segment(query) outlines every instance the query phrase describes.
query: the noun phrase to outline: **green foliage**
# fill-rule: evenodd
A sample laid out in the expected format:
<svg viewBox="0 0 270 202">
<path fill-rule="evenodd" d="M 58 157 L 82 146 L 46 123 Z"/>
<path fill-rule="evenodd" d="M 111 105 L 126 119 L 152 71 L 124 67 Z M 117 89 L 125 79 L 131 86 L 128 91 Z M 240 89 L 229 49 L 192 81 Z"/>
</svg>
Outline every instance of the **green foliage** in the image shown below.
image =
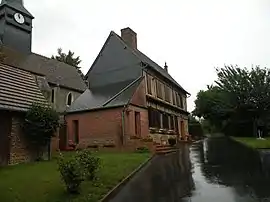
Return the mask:
<svg viewBox="0 0 270 202">
<path fill-rule="evenodd" d="M 259 128 L 263 131 L 265 136 L 269 132 L 270 108 L 270 70 L 265 68 L 261 68 L 258 66 L 249 70 L 245 68 L 240 68 L 237 66 L 226 66 L 223 68 L 217 69 L 217 74 L 218 78 L 215 82 L 215 86 L 209 86 L 206 91 L 200 91 L 195 102 L 196 106 L 193 114 L 199 117 L 202 117 L 208 121 L 212 125 L 229 134 L 233 132 L 238 133 L 233 135 L 239 135 L 243 129 L 246 129 L 245 133 L 247 134 L 256 136 L 257 130 Z"/>
<path fill-rule="evenodd" d="M 204 135 L 203 129 L 201 124 L 198 120 L 197 121 L 195 117 L 191 116 L 189 116 L 189 126 L 188 124 L 189 129 L 189 133 L 192 137 L 194 139 L 202 138 Z"/>
<path fill-rule="evenodd" d="M 80 57 L 78 56 L 79 57 L 74 57 L 74 55 L 75 53 L 69 50 L 67 54 L 63 52 L 61 48 L 58 48 L 57 53 L 58 51 L 58 55 L 57 56 L 53 56 L 50 58 L 54 59 L 59 60 L 57 61 L 63 62 L 72 66 L 77 67 L 75 68 L 79 69 L 81 68 L 77 66 L 81 63 Z"/>
<path fill-rule="evenodd" d="M 149 153 L 150 152 L 148 148 L 146 147 L 139 147 L 136 149 L 136 153 Z"/>
<path fill-rule="evenodd" d="M 85 179 L 91 181 L 96 179 L 96 175 L 101 163 L 99 158 L 93 155 L 92 154 L 90 151 L 86 150 L 81 150 L 83 151 L 78 151 L 76 158 L 79 162 L 83 171 L 83 175 Z"/>
<path fill-rule="evenodd" d="M 171 146 L 175 146 L 176 144 L 176 139 L 174 138 L 169 138 L 168 141 L 170 145 Z"/>
<path fill-rule="evenodd" d="M 23 125 L 23 129 L 27 139 L 28 140 L 30 144 L 29 146 L 37 152 L 37 156 L 36 158 L 37 160 L 41 159 L 42 152 L 42 149 L 50 143 L 51 139 L 55 134 L 56 131 L 59 126 L 59 116 L 57 112 L 51 108 L 50 107 L 36 104 L 33 104 L 31 108 L 27 111 Z"/>
<path fill-rule="evenodd" d="M 76 157 L 64 158 L 63 154 L 62 156 L 61 154 L 58 160 L 58 170 L 60 171 L 61 177 L 64 182 L 66 186 L 67 192 L 73 194 L 78 194 L 80 191 L 80 186 L 81 184 L 84 180 L 83 169 L 81 169 L 81 166 L 80 161 L 77 160 Z"/>
<path fill-rule="evenodd" d="M 62 179 L 65 183 L 68 192 L 71 193 L 79 193 L 80 189 L 80 185 L 83 181 L 88 180 L 86 181 L 91 181 L 95 180 L 97 176 L 97 172 L 100 167 L 101 161 L 100 163 L 100 158 L 99 158 L 95 156 L 89 151 L 85 150 L 80 150 L 82 151 L 77 151 L 76 155 L 69 157 L 65 157 L 61 154 L 58 160 L 58 168 L 60 172 Z"/>
</svg>

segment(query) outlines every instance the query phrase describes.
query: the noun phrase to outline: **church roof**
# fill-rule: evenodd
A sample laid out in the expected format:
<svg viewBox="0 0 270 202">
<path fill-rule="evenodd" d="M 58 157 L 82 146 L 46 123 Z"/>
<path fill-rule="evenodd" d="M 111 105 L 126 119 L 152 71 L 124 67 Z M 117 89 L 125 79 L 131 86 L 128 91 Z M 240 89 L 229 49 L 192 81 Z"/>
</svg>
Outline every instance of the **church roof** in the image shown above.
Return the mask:
<svg viewBox="0 0 270 202">
<path fill-rule="evenodd" d="M 23 0 L 2 0 L 0 6 L 1 7 L 5 5 L 6 5 L 19 11 L 27 15 L 32 18 L 34 18 L 30 12 L 25 8 L 23 4 Z"/>
<path fill-rule="evenodd" d="M 69 113 L 75 113 L 77 112 L 93 110 L 110 108 L 115 107 L 120 107 L 128 104 L 130 101 L 133 95 L 140 84 L 142 80 L 142 77 L 132 81 L 131 80 L 122 82 L 115 83 L 107 86 L 102 86 L 97 88 L 87 89 L 83 94 L 79 96 L 79 98 L 75 100 L 67 111 Z"/>
<path fill-rule="evenodd" d="M 30 108 L 33 103 L 43 104 L 48 106 L 49 104 L 40 90 L 35 76 L 28 72 L 17 68 L 6 65 L 0 63 L 0 110 L 18 111 L 22 111 L 22 112 L 26 111 Z"/>
<path fill-rule="evenodd" d="M 57 85 L 78 91 L 83 92 L 86 88 L 85 83 L 78 72 L 76 68 L 65 63 L 52 59 L 33 53 L 27 54 L 23 54 L 3 46 L 2 50 L 5 56 L 4 63 L 33 73 L 38 75 L 42 75 L 46 77 L 47 81 L 52 84 Z"/>
</svg>

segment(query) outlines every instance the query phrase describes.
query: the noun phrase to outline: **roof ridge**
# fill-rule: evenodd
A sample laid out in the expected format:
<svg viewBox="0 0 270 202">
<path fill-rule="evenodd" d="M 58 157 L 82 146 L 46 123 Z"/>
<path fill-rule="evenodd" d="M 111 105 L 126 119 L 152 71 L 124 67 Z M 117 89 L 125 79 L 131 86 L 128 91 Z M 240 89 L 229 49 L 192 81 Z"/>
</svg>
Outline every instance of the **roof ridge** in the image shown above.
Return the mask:
<svg viewBox="0 0 270 202">
<path fill-rule="evenodd" d="M 165 74 L 169 77 L 170 77 L 172 78 L 168 80 L 172 80 L 171 79 L 174 81 L 170 81 L 174 83 L 174 82 L 184 91 L 188 93 L 181 85 L 180 87 L 180 84 L 174 80 L 172 76 L 167 72 L 158 64 L 153 60 L 141 51 L 138 49 L 133 48 L 127 45 L 125 41 L 116 33 L 113 31 L 110 32 L 113 33 L 121 43 L 123 43 L 127 48 L 128 49 L 130 50 L 133 55 L 137 57 L 140 61 L 150 66 L 151 67 L 153 66 L 146 61 L 143 61 L 142 57 L 137 54 L 136 51 L 140 52 L 138 53 L 140 54 L 147 58 L 149 60 L 157 66 L 163 73 L 164 74 Z M 166 78 L 166 76 L 162 75 L 163 74 L 159 72 L 162 76 Z M 158 73 L 158 70 L 154 70 L 157 71 Z M 154 67 L 153 67 L 154 69 L 156 68 Z"/>
<path fill-rule="evenodd" d="M 119 96 L 124 92 L 130 88 L 132 86 L 143 77 L 141 76 L 139 77 L 133 81 L 120 91 L 111 98 L 108 100 L 103 104 L 101 105 L 104 107 L 107 105 Z"/>
<path fill-rule="evenodd" d="M 128 45 L 127 44 L 118 34 L 113 31 L 110 32 L 113 33 L 118 39 L 118 40 L 126 46 L 140 61 L 141 59 L 135 52 L 134 48 L 132 48 Z"/>
</svg>

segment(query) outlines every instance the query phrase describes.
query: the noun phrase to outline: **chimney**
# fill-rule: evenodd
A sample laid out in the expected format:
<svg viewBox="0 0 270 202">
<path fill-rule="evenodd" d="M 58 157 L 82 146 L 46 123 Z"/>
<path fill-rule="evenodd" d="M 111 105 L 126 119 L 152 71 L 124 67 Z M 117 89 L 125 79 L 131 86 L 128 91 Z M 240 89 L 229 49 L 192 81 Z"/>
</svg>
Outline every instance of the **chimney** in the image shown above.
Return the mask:
<svg viewBox="0 0 270 202">
<path fill-rule="evenodd" d="M 167 73 L 168 71 L 168 67 L 166 61 L 165 64 L 164 68 Z"/>
<path fill-rule="evenodd" d="M 121 37 L 129 47 L 136 49 L 137 49 L 137 33 L 132 30 L 131 28 L 127 27 L 128 28 L 121 29 Z"/>
</svg>

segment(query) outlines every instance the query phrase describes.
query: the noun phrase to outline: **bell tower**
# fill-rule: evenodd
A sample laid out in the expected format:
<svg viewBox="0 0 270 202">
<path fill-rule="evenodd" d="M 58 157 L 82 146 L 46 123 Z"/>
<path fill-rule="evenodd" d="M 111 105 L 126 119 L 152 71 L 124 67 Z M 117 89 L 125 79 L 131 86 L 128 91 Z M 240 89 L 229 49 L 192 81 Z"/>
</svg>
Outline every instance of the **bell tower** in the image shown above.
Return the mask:
<svg viewBox="0 0 270 202">
<path fill-rule="evenodd" d="M 35 18 L 31 14 L 24 6 L 23 0 L 2 0 L 0 7 L 0 44 L 7 47 L 26 54 L 31 53 L 32 35 L 32 20 Z"/>
</svg>

